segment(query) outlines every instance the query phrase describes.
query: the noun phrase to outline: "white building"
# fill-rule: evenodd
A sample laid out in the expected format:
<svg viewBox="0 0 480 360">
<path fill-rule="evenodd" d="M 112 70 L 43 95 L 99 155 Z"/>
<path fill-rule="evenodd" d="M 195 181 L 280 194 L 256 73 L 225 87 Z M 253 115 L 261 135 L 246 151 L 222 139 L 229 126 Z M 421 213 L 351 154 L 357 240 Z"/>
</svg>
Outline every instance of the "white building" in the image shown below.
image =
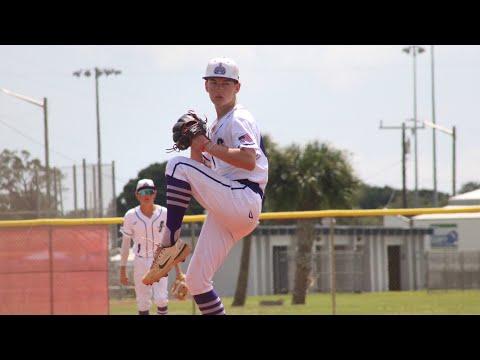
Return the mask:
<svg viewBox="0 0 480 360">
<path fill-rule="evenodd" d="M 431 233 L 430 229 L 403 228 L 397 227 L 335 226 L 336 288 L 338 292 L 353 292 L 403 290 L 413 290 L 425 287 L 424 248 L 425 238 Z M 249 270 L 248 295 L 261 295 L 290 292 L 293 288 L 295 265 L 295 253 L 296 225 L 259 226 L 252 239 Z M 311 291 L 330 291 L 330 282 L 329 229 L 318 224 L 316 228 L 316 237 L 313 256 L 313 284 Z M 214 278 L 215 288 L 225 296 L 232 296 L 236 289 L 243 239 L 232 250 L 229 256 Z"/>
<path fill-rule="evenodd" d="M 454 213 L 450 214 L 441 214 L 421 215 L 413 217 L 415 227 L 432 228 L 432 233 L 425 245 L 426 250 L 445 249 L 450 249 L 460 251 L 480 250 L 480 213 Z M 480 206 L 480 189 L 452 197 L 445 208 L 450 208 L 470 206 Z"/>
</svg>

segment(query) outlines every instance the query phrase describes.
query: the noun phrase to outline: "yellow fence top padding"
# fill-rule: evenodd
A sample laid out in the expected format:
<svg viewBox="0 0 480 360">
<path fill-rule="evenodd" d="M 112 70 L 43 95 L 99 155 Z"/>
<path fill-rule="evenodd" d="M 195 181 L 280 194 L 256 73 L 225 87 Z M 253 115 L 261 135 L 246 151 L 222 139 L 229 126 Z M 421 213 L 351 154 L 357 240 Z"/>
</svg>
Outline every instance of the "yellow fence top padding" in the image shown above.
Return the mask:
<svg viewBox="0 0 480 360">
<path fill-rule="evenodd" d="M 316 218 L 335 217 L 365 217 L 388 216 L 398 215 L 411 216 L 425 214 L 475 213 L 480 211 L 480 206 L 465 206 L 467 207 L 425 208 L 391 209 L 372 209 L 350 210 L 330 210 L 308 211 L 286 212 L 275 212 L 263 213 L 259 216 L 261 220 L 308 219 Z M 21 220 L 7 221 L 0 221 L 0 227 L 18 227 L 41 226 L 61 226 L 84 225 L 102 225 L 123 224 L 123 217 L 112 217 L 110 218 L 103 218 L 49 219 Z M 191 215 L 184 218 L 184 222 L 188 223 L 193 222 L 201 222 L 205 220 L 205 215 Z"/>
</svg>

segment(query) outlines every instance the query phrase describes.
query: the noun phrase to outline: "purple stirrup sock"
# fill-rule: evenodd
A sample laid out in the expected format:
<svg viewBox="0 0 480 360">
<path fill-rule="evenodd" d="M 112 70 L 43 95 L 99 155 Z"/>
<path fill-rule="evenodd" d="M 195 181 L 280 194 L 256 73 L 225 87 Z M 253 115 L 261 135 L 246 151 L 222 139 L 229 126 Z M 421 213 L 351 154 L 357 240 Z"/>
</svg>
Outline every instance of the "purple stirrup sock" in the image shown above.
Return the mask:
<svg viewBox="0 0 480 360">
<path fill-rule="evenodd" d="M 163 246 L 170 246 L 174 245 L 178 238 L 180 233 L 180 230 L 184 216 L 189 204 L 192 194 L 191 188 L 189 183 L 175 178 L 168 175 L 166 175 L 166 183 L 167 187 L 166 191 L 167 199 L 167 219 L 165 233 L 162 243 Z"/>
<path fill-rule="evenodd" d="M 157 306 L 157 314 L 160 315 L 167 315 L 168 313 L 168 306 L 164 306 L 164 307 Z"/>
<path fill-rule="evenodd" d="M 194 299 L 203 315 L 225 315 L 225 312 L 223 304 L 221 300 L 213 289 L 210 291 L 202 294 L 194 295 Z"/>
</svg>

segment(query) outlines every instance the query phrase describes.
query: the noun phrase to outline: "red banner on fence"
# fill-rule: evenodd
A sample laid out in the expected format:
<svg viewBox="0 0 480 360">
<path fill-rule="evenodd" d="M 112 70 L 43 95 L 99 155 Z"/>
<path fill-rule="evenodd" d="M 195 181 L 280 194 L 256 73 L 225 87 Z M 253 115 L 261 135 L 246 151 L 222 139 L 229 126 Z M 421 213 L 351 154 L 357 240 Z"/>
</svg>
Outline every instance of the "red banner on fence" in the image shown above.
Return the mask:
<svg viewBox="0 0 480 360">
<path fill-rule="evenodd" d="M 108 283 L 108 226 L 102 225 L 87 226 L 49 226 L 22 228 L 0 228 L 0 314 L 109 314 Z"/>
</svg>

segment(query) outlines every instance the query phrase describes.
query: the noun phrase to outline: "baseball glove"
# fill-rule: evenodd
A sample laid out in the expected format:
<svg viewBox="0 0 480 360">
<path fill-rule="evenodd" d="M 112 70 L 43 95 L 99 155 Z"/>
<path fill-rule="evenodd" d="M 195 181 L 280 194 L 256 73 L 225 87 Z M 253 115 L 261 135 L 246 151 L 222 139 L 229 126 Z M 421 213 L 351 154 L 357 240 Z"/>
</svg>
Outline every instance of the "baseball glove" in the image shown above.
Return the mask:
<svg viewBox="0 0 480 360">
<path fill-rule="evenodd" d="M 186 300 L 188 293 L 188 289 L 185 282 L 185 276 L 186 275 L 181 272 L 177 272 L 176 278 L 171 288 L 171 292 L 174 297 L 178 300 Z"/>
<path fill-rule="evenodd" d="M 207 124 L 207 118 L 205 121 L 199 118 L 197 114 L 192 110 L 190 110 L 179 119 L 177 121 L 173 127 L 173 140 L 174 144 L 172 148 L 166 150 L 170 151 L 179 151 L 188 149 L 191 145 L 192 139 L 198 135 L 206 135 L 207 131 L 206 122 Z"/>
</svg>

